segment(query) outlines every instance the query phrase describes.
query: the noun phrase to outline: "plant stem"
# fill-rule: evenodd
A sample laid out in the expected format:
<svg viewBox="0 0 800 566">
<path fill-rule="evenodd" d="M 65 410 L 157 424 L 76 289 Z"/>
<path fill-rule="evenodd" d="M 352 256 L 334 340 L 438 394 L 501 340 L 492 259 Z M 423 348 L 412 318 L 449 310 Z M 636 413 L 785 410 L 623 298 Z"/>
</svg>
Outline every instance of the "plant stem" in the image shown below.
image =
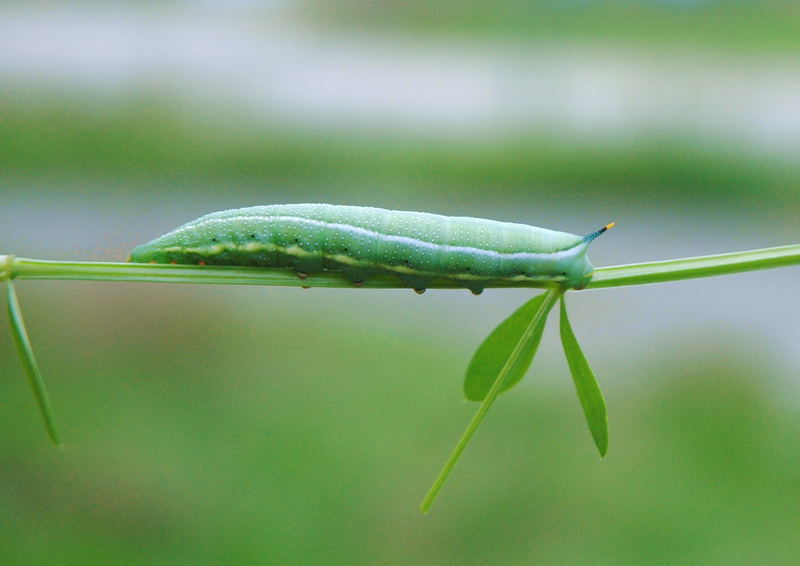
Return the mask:
<svg viewBox="0 0 800 566">
<path fill-rule="evenodd" d="M 12 280 L 6 281 L 7 289 L 7 305 L 11 328 L 22 364 L 45 422 L 49 436 L 55 445 L 60 446 L 61 442 L 55 418 L 45 384 L 34 355 L 24 322 Z"/>
<path fill-rule="evenodd" d="M 337 272 L 324 272 L 300 279 L 290 270 L 278 268 L 202 266 L 100 262 L 52 261 L 21 258 L 0 254 L 0 281 L 10 278 L 27 279 L 61 279 L 215 284 L 232 284 L 342 288 L 353 288 L 353 284 Z M 711 276 L 800 264 L 800 244 L 705 256 L 597 268 L 588 289 L 644 284 Z M 394 278 L 380 275 L 363 282 L 364 288 L 404 288 L 403 284 Z M 535 287 L 549 287 L 549 283 L 495 281 L 487 284 L 486 288 Z M 458 282 L 441 278 L 430 282 L 429 288 L 460 288 Z"/>
<path fill-rule="evenodd" d="M 323 272 L 301 279 L 291 270 L 283 268 L 217 266 L 203 266 L 106 262 L 51 261 L 0 255 L 0 280 L 9 277 L 21 279 L 54 279 L 151 282 L 172 283 L 225 284 L 311 287 L 354 288 L 353 283 L 345 278 L 341 272 Z M 383 275 L 377 275 L 367 280 L 359 287 L 368 288 L 393 289 L 408 288 L 399 279 Z M 498 281 L 486 286 L 499 288 L 518 287 L 540 288 L 553 286 L 549 283 Z M 441 278 L 431 282 L 428 288 L 463 288 L 457 281 Z M 3 263 L 7 264 L 4 278 Z"/>
<path fill-rule="evenodd" d="M 689 279 L 780 267 L 800 263 L 800 244 L 729 253 L 608 267 L 598 268 L 595 273 L 587 289 L 635 285 Z"/>
<path fill-rule="evenodd" d="M 561 289 L 550 289 L 546 294 L 544 299 L 497 376 L 492 386 L 442 469 L 421 504 L 421 511 L 427 513 L 445 482 L 489 410 L 499 394 L 506 379 L 522 353 L 525 345 L 531 338 L 537 326 L 544 323 L 545 318 L 563 292 Z"/>
</svg>

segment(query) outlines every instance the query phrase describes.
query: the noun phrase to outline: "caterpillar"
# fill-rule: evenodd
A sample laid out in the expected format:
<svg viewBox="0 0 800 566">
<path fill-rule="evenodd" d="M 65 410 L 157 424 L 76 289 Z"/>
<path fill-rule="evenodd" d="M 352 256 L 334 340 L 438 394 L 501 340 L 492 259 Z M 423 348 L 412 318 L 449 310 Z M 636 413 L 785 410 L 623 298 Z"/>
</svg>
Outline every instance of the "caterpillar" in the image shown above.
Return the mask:
<svg viewBox="0 0 800 566">
<path fill-rule="evenodd" d="M 378 273 L 395 277 L 401 284 L 421 293 L 437 279 L 446 279 L 477 294 L 494 281 L 558 284 L 568 288 L 582 289 L 591 279 L 593 268 L 585 253 L 589 243 L 615 224 L 609 224 L 586 237 L 527 225 L 468 217 L 452 217 L 420 212 L 398 211 L 369 207 L 322 204 L 289 204 L 258 206 L 220 211 L 203 216 L 132 250 L 129 261 L 137 262 L 292 268 L 301 278 L 322 271 L 337 271 L 356 286 Z"/>
</svg>

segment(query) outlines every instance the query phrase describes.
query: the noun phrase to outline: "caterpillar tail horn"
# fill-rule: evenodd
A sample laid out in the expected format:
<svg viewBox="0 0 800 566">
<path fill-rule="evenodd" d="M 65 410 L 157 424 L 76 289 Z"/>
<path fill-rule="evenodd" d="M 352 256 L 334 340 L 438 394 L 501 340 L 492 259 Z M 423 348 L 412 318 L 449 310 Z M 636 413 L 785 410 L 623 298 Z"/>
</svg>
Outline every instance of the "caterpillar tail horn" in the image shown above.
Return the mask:
<svg viewBox="0 0 800 566">
<path fill-rule="evenodd" d="M 591 242 L 606 231 L 614 227 L 616 223 L 612 222 L 598 230 L 583 237 L 583 241 L 587 243 Z"/>
</svg>

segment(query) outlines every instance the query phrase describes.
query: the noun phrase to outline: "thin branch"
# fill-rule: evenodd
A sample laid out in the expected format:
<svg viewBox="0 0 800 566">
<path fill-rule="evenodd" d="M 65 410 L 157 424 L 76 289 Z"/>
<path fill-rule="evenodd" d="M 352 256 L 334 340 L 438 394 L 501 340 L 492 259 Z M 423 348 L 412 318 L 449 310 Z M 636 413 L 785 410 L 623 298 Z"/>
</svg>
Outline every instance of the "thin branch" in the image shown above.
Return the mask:
<svg viewBox="0 0 800 566">
<path fill-rule="evenodd" d="M 587 289 L 635 285 L 697 278 L 780 267 L 796 264 L 800 264 L 800 244 L 729 253 L 635 264 L 605 267 L 596 269 L 594 276 Z"/>
<path fill-rule="evenodd" d="M 0 254 L 0 281 L 8 278 L 29 279 L 60 279 L 210 284 L 227 284 L 353 288 L 353 284 L 337 272 L 324 272 L 300 279 L 290 270 L 278 268 L 202 266 L 100 262 L 53 261 L 22 258 Z M 614 287 L 696 278 L 800 264 L 800 244 L 756 250 L 598 268 L 587 289 Z M 379 275 L 364 282 L 363 287 L 389 289 L 406 288 L 397 278 Z M 486 284 L 486 288 L 521 288 L 552 287 L 545 283 L 494 281 Z M 437 289 L 462 288 L 457 281 L 440 278 L 430 282 L 429 288 Z"/>
<path fill-rule="evenodd" d="M 18 351 L 20 359 L 33 391 L 38 405 L 51 439 L 55 445 L 60 446 L 61 442 L 57 424 L 45 383 L 34 354 L 21 312 L 13 281 L 9 279 L 6 283 L 7 287 L 7 306 L 11 329 Z"/>
<path fill-rule="evenodd" d="M 220 284 L 343 288 L 354 288 L 353 283 L 345 278 L 341 272 L 329 271 L 311 275 L 301 280 L 292 270 L 281 268 L 217 266 L 203 266 L 106 262 L 52 261 L 5 256 L 0 256 L 0 281 L 2 277 L 4 258 L 9 258 L 11 277 L 19 279 L 55 279 L 175 283 Z M 408 287 L 396 278 L 377 274 L 365 281 L 359 288 L 399 289 Z M 486 286 L 499 288 L 520 287 L 540 288 L 553 286 L 548 284 L 528 282 L 510 282 L 498 281 Z M 431 281 L 427 287 L 445 289 L 464 288 L 456 281 L 442 278 Z"/>
</svg>

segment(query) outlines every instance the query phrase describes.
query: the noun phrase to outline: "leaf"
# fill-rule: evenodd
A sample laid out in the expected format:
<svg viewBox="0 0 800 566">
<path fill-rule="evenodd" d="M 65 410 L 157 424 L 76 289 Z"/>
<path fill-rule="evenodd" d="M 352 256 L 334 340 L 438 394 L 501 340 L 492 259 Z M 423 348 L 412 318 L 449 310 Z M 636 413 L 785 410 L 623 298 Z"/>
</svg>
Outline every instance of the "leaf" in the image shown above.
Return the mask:
<svg viewBox="0 0 800 566">
<path fill-rule="evenodd" d="M 606 455 L 608 444 L 608 431 L 606 407 L 605 401 L 595 376 L 582 351 L 573 332 L 568 317 L 564 298 L 562 295 L 560 310 L 560 331 L 563 347 L 576 389 L 581 404 L 593 439 L 602 457 Z"/>
<path fill-rule="evenodd" d="M 464 383 L 464 391 L 467 399 L 473 401 L 483 401 L 512 352 L 537 312 L 548 293 L 543 293 L 527 302 L 501 323 L 483 342 L 473 356 L 467 370 Z M 523 378 L 531 363 L 540 342 L 546 319 L 546 312 L 531 333 L 528 340 L 522 347 L 522 352 L 510 370 L 500 390 L 501 393 L 513 387 Z"/>
<path fill-rule="evenodd" d="M 7 296 L 8 312 L 12 331 L 22 364 L 27 375 L 46 425 L 50 437 L 55 445 L 61 445 L 60 437 L 42 374 L 35 359 L 31 344 L 29 340 L 12 280 L 7 280 Z"/>
<path fill-rule="evenodd" d="M 530 345 L 534 340 L 534 335 L 537 331 L 539 336 L 535 340 L 537 344 L 541 336 L 542 330 L 548 314 L 563 291 L 559 289 L 551 289 L 542 295 L 530 301 L 514 314 L 511 318 L 533 303 L 538 307 L 528 319 L 524 328 L 510 349 L 509 353 L 504 360 L 482 402 L 421 504 L 421 511 L 427 513 L 450 474 L 502 389 L 513 368 L 518 367 L 520 358 L 530 352 L 535 351 L 535 347 L 531 350 Z M 530 363 L 530 357 L 524 367 L 527 368 Z"/>
</svg>

